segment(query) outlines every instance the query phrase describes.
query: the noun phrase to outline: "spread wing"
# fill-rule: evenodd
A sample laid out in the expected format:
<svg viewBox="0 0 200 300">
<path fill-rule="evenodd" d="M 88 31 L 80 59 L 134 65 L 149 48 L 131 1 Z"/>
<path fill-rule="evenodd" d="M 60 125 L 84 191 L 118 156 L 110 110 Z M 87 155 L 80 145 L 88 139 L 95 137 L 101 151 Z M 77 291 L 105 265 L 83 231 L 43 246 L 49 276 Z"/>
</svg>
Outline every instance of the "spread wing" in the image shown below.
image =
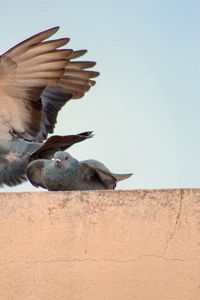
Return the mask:
<svg viewBox="0 0 200 300">
<path fill-rule="evenodd" d="M 94 67 L 97 63 L 90 61 L 75 61 L 73 60 L 83 55 L 88 51 L 84 50 L 79 50 L 77 51 L 73 51 L 69 58 L 70 60 L 69 64 L 65 66 L 65 70 L 63 75 L 60 79 L 57 85 L 52 87 L 48 86 L 44 90 L 41 97 L 43 109 L 43 112 L 41 125 L 41 129 L 36 138 L 35 141 L 42 141 L 47 138 L 48 133 L 53 133 L 54 128 L 57 120 L 57 116 L 60 109 L 71 99 L 78 99 L 84 96 L 85 92 L 86 92 L 96 83 L 92 79 L 98 76 L 99 72 L 87 69 Z"/>
<path fill-rule="evenodd" d="M 71 50 L 57 49 L 69 42 L 69 39 L 64 39 L 44 41 L 52 35 L 58 30 L 58 26 L 35 35 L 12 48 L 0 57 L 0 104 L 1 108 L 0 117 L 0 135 L 1 139 L 10 140 L 12 139 L 12 133 L 28 140 L 33 140 L 38 133 L 40 129 L 42 114 L 42 105 L 39 99 L 42 92 L 46 86 L 55 86 L 65 71 L 65 67 L 69 62 L 69 57 L 73 51 Z"/>
<path fill-rule="evenodd" d="M 63 136 L 54 135 L 50 137 L 38 148 L 32 151 L 29 155 L 29 160 L 35 160 L 41 158 L 52 158 L 53 154 L 57 151 L 65 150 L 75 144 L 85 140 L 94 136 L 92 131 L 87 131 L 89 132 L 83 132 L 75 135 L 71 135 Z"/>
</svg>

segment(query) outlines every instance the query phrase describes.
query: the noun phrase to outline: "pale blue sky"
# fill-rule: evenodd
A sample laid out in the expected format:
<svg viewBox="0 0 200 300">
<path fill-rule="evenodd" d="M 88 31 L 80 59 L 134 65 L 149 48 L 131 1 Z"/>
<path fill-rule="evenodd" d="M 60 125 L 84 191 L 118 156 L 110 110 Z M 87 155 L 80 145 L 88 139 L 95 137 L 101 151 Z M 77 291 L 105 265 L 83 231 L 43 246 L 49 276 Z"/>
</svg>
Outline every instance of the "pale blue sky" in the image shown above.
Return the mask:
<svg viewBox="0 0 200 300">
<path fill-rule="evenodd" d="M 87 130 L 94 130 L 96 134 L 94 138 L 70 148 L 69 152 L 77 158 L 82 159 L 94 158 L 103 162 L 114 172 L 134 172 L 134 177 L 121 183 L 118 187 L 123 189 L 152 188 L 199 187 L 200 169 L 200 159 L 199 155 L 200 143 L 199 131 L 200 127 L 200 120 L 199 116 L 200 102 L 200 1 L 126 1 L 68 1 L 64 0 L 48 1 L 13 1 L 1 0 L 0 52 L 3 52 L 24 39 L 40 31 L 59 24 L 61 28 L 55 37 L 61 37 L 66 36 L 72 38 L 68 46 L 77 49 L 89 49 L 85 59 L 97 61 L 96 70 L 101 72 L 96 85 L 81 101 L 71 102 L 65 106 L 59 117 L 55 134 L 67 134 L 76 133 Z M 34 190 L 29 183 L 16 188 L 12 188 L 12 191 Z"/>
</svg>

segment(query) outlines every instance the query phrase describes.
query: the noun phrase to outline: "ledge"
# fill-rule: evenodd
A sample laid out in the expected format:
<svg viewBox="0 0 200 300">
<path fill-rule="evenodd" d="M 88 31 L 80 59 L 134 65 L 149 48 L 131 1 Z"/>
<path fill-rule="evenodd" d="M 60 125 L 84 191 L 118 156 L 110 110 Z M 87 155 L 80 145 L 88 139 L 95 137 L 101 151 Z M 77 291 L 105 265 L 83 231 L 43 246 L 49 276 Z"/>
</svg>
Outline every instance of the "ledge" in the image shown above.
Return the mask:
<svg viewBox="0 0 200 300">
<path fill-rule="evenodd" d="M 73 300 L 77 299 L 92 300 L 123 300 L 155 300 L 200 299 L 200 189 L 173 189 L 169 190 L 150 190 L 59 192 L 7 193 L 0 193 L 0 299 L 31 300 Z"/>
</svg>

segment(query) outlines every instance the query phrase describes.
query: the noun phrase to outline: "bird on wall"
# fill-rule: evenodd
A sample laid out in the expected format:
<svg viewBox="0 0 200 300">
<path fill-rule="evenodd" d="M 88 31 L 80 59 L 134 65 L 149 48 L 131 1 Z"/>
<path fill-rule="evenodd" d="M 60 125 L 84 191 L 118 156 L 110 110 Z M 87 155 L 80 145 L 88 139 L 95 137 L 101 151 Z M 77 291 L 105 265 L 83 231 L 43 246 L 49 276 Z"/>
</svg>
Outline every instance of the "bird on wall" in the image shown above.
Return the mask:
<svg viewBox="0 0 200 300">
<path fill-rule="evenodd" d="M 96 83 L 93 79 L 100 74 L 92 70 L 96 63 L 92 61 L 80 61 L 76 59 L 88 52 L 84 50 L 75 51 L 71 49 L 66 49 L 60 48 L 69 42 L 69 38 L 65 38 L 46 40 L 57 32 L 60 27 L 55 27 L 39 33 L 29 38 L 18 44 L 0 56 L 0 161 L 0 185 L 16 185 L 26 180 L 26 169 L 29 162 L 34 159 L 43 158 L 50 158 L 56 150 L 64 150 L 76 143 L 86 139 L 92 136 L 91 132 L 85 132 L 77 135 L 63 136 L 53 136 L 47 139 L 49 133 L 53 133 L 58 113 L 61 108 L 71 99 L 79 99 Z"/>
<path fill-rule="evenodd" d="M 46 189 L 51 191 L 66 190 L 94 190 L 115 189 L 117 182 L 125 179 L 130 177 L 133 173 L 125 174 L 117 174 L 113 173 L 102 163 L 96 160 L 89 160 L 79 161 L 71 156 L 69 153 L 63 151 L 59 151 L 54 154 L 54 158 L 50 160 L 46 159 L 38 159 L 33 161 L 28 165 L 27 172 L 27 176 L 29 180 L 34 186 L 38 187 L 42 187 Z"/>
</svg>

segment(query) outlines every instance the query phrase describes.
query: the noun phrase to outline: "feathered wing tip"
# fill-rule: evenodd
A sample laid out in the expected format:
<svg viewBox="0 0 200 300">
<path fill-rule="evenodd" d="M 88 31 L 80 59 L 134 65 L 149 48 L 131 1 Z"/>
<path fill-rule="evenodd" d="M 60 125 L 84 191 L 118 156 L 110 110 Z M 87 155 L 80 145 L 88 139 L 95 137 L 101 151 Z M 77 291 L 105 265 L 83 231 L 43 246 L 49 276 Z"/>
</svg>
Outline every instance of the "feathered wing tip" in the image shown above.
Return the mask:
<svg viewBox="0 0 200 300">
<path fill-rule="evenodd" d="M 28 38 L 17 44 L 13 47 L 11 48 L 6 52 L 2 55 L 4 56 L 9 54 L 9 57 L 11 53 L 11 57 L 12 56 L 17 54 L 19 48 L 20 52 L 21 52 L 25 50 L 32 45 L 37 44 L 50 37 L 56 33 L 59 29 L 59 26 L 57 26 L 52 28 L 51 28 L 38 33 Z"/>
<path fill-rule="evenodd" d="M 96 65 L 96 62 L 90 61 L 82 61 L 74 60 L 84 55 L 87 51 L 88 50 L 76 50 L 78 51 L 73 51 L 73 52 L 70 56 L 70 61 L 68 65 L 66 65 L 64 74 L 61 78 L 57 86 L 68 93 L 72 95 L 72 99 L 78 99 L 82 98 L 87 91 L 93 86 L 94 86 L 96 82 L 92 79 L 97 77 L 100 73 L 96 71 L 90 70 L 92 68 Z"/>
<path fill-rule="evenodd" d="M 56 135 L 50 137 L 44 142 L 40 148 L 30 153 L 29 158 L 31 160 L 46 157 L 44 158 L 48 158 L 50 153 L 50 157 L 57 151 L 61 150 L 65 150 L 70 147 L 74 144 L 85 140 L 92 137 L 93 136 L 93 132 L 91 131 L 87 131 L 89 132 L 84 132 L 79 134 L 62 136 Z"/>
<path fill-rule="evenodd" d="M 87 138 L 91 138 L 94 137 L 95 133 L 92 131 L 87 131 L 85 132 L 80 133 L 77 135 L 83 136 Z"/>
<path fill-rule="evenodd" d="M 112 174 L 115 178 L 117 181 L 118 182 L 126 179 L 132 176 L 134 174 L 132 173 L 122 174 L 118 174 L 112 173 Z"/>
</svg>

